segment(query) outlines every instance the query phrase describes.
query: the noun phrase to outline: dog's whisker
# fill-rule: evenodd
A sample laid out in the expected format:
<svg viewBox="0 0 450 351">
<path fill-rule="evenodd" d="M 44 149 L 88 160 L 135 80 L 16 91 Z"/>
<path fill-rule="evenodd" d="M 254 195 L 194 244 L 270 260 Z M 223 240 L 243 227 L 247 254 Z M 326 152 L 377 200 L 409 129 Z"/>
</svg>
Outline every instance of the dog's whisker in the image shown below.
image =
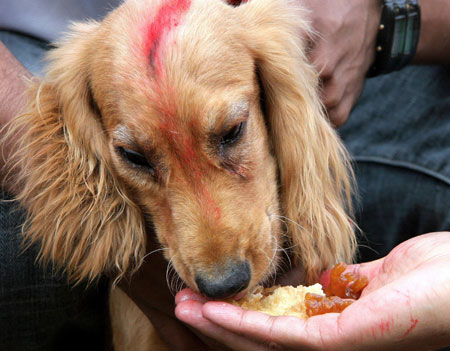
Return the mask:
<svg viewBox="0 0 450 351">
<path fill-rule="evenodd" d="M 166 248 L 161 248 L 154 250 L 146 254 L 142 259 L 143 260 L 144 260 L 149 256 L 154 253 L 161 251 L 164 251 L 168 249 Z"/>
<path fill-rule="evenodd" d="M 177 275 L 175 270 L 173 266 L 173 258 L 176 256 L 172 256 L 167 265 L 166 272 L 166 283 L 169 290 L 174 297 L 175 295 L 173 292 L 174 289 L 172 287 L 174 277 L 177 277 L 174 275 L 170 276 L 171 271 L 175 272 L 176 276 Z"/>
<path fill-rule="evenodd" d="M 276 279 L 277 269 L 277 265 L 275 264 L 278 248 L 278 241 L 276 236 L 272 234 L 273 235 L 271 235 L 275 245 L 271 252 L 273 252 L 272 257 L 269 257 L 269 256 L 265 250 L 261 248 L 260 250 L 264 255 L 266 257 L 269 264 L 270 270 L 269 269 L 268 279 L 271 278 L 274 282 Z"/>
<path fill-rule="evenodd" d="M 279 220 L 283 223 L 286 224 L 286 222 L 289 222 L 295 225 L 301 229 L 303 230 L 305 229 L 302 225 L 295 221 L 285 216 L 280 215 L 276 215 L 274 214 L 270 216 L 273 217 L 274 217 L 275 220 Z"/>
<path fill-rule="evenodd" d="M 178 282 L 178 283 L 176 287 L 176 293 L 177 293 L 182 290 L 185 286 L 185 283 L 177 273 L 178 279 L 177 278 Z"/>
<path fill-rule="evenodd" d="M 180 278 L 176 271 L 175 271 L 172 266 L 172 271 L 171 288 L 172 294 L 175 296 L 177 294 L 178 290 L 178 286 Z"/>
<path fill-rule="evenodd" d="M 172 295 L 174 296 L 183 288 L 184 282 L 179 275 L 173 266 L 173 259 L 175 256 L 170 259 L 170 260 L 167 266 L 166 273 L 166 283 Z"/>
</svg>

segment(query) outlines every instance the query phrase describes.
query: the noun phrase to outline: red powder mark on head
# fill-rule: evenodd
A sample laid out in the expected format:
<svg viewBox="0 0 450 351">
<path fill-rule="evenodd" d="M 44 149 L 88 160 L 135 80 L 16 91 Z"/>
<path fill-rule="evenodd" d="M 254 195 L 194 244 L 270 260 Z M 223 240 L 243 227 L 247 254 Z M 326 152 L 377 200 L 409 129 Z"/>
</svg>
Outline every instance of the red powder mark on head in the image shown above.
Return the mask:
<svg viewBox="0 0 450 351">
<path fill-rule="evenodd" d="M 183 169 L 185 175 L 193 189 L 197 197 L 200 206 L 203 212 L 207 217 L 220 220 L 221 216 L 221 212 L 210 192 L 204 184 L 205 170 L 205 166 L 202 162 L 201 156 L 195 151 L 194 140 L 188 130 L 184 129 L 177 118 L 178 112 L 176 93 L 170 86 L 168 81 L 160 79 L 156 79 L 152 87 L 152 94 L 148 96 L 152 101 L 154 106 L 158 109 L 162 117 L 159 128 L 169 141 L 173 149 L 176 154 L 177 166 Z M 169 33 L 180 24 L 182 15 L 188 10 L 191 4 L 191 0 L 167 0 L 160 8 L 153 21 L 146 29 L 146 34 L 144 44 L 144 51 L 157 78 L 161 78 L 163 72 L 162 65 L 161 50 L 166 43 L 167 39 Z M 194 121 L 191 121 L 190 128 L 194 128 Z"/>
<path fill-rule="evenodd" d="M 168 33 L 179 25 L 181 17 L 188 9 L 190 6 L 192 0 L 169 0 L 161 6 L 152 23 L 148 26 L 144 46 L 144 52 L 146 56 L 150 58 L 150 65 L 160 73 L 161 66 L 160 47 L 163 45 Z"/>
<path fill-rule="evenodd" d="M 163 117 L 160 124 L 160 129 L 169 141 L 176 156 L 177 166 L 182 170 L 190 185 L 192 186 L 201 209 L 206 217 L 219 221 L 221 218 L 221 213 L 220 209 L 207 188 L 204 183 L 206 163 L 196 151 L 194 139 L 191 135 L 189 130 L 182 128 L 177 118 L 176 104 L 167 100 L 165 107 L 160 104 L 159 107 Z M 170 100 L 174 99 L 175 94 L 165 95 Z M 196 124 L 192 120 L 189 125 L 192 129 Z"/>
<path fill-rule="evenodd" d="M 410 326 L 406 331 L 403 336 L 405 337 L 415 328 L 418 323 L 418 319 L 414 319 L 412 316 L 410 320 L 411 321 L 411 325 Z"/>
</svg>

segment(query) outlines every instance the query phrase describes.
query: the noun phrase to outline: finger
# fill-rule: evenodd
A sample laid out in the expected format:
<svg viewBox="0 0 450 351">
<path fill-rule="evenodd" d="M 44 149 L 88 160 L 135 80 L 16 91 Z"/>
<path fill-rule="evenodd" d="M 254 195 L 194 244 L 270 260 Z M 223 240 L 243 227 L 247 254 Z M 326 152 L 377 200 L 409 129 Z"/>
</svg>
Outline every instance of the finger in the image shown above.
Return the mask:
<svg viewBox="0 0 450 351">
<path fill-rule="evenodd" d="M 321 343 L 321 338 L 316 327 L 316 330 L 308 328 L 308 322 L 299 318 L 287 316 L 274 317 L 260 312 L 244 310 L 238 307 L 229 304 L 218 302 L 208 302 L 203 307 L 203 316 L 218 325 L 238 335 L 245 335 L 250 338 L 264 342 L 269 345 L 277 345 L 284 350 L 291 349 L 300 350 L 313 350 L 324 349 Z M 330 314 L 325 318 L 321 318 L 322 322 L 319 327 L 331 328 L 336 326 L 336 314 Z"/>
<path fill-rule="evenodd" d="M 341 55 L 334 50 L 331 49 L 328 43 L 323 40 L 319 35 L 317 38 L 318 40 L 312 50 L 310 51 L 309 56 L 310 61 L 316 70 L 319 74 L 320 78 L 324 81 L 331 79 L 335 74 L 336 69 L 342 59 Z"/>
<path fill-rule="evenodd" d="M 189 288 L 186 288 L 177 293 L 177 294 L 175 298 L 175 304 L 181 303 L 181 302 L 189 300 L 194 300 L 205 303 L 208 300 L 205 297 Z"/>
<path fill-rule="evenodd" d="M 322 86 L 321 93 L 322 101 L 329 113 L 333 109 L 341 105 L 344 99 L 345 95 L 345 89 L 346 87 L 344 83 L 339 80 L 335 75 L 329 79 L 322 81 Z"/>
<path fill-rule="evenodd" d="M 204 318 L 202 310 L 203 304 L 197 301 L 190 300 L 179 303 L 175 309 L 175 313 L 178 319 L 200 331 L 203 334 L 225 345 L 234 350 L 262 351 L 266 351 L 270 350 L 272 346 L 268 346 L 240 335 L 238 335 L 213 323 L 209 320 Z"/>
<path fill-rule="evenodd" d="M 328 117 L 330 121 L 336 128 L 341 126 L 347 121 L 352 110 L 359 96 L 362 89 L 362 84 L 356 83 L 337 84 L 338 80 L 335 78 L 326 83 L 324 87 L 324 103 L 328 111 Z"/>
</svg>

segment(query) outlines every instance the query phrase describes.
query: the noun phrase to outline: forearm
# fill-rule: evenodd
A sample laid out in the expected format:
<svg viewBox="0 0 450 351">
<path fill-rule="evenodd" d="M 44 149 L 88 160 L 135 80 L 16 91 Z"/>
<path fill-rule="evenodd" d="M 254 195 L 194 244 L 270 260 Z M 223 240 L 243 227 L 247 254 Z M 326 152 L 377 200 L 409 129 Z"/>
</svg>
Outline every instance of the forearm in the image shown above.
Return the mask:
<svg viewBox="0 0 450 351">
<path fill-rule="evenodd" d="M 32 76 L 9 51 L 1 41 L 0 43 L 0 125 L 0 129 L 4 127 L 10 120 L 20 112 L 25 103 L 26 79 Z M 2 151 L 0 154 L 0 173 L 2 185 L 5 185 L 8 191 L 14 191 L 11 183 L 4 183 L 7 171 L 4 166 L 11 150 L 12 138 L 5 139 L 1 134 L 1 143 L 0 147 Z"/>
<path fill-rule="evenodd" d="M 414 59 L 414 63 L 421 64 L 450 64 L 450 0 L 421 0 L 419 3 L 421 7 L 421 31 L 416 55 Z"/>
</svg>

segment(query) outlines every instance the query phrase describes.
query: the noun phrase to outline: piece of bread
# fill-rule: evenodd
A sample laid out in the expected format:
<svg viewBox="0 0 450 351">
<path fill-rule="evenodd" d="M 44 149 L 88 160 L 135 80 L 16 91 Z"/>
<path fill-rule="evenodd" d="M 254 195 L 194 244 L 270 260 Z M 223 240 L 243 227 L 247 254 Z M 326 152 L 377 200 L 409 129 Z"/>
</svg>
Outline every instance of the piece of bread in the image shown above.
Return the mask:
<svg viewBox="0 0 450 351">
<path fill-rule="evenodd" d="M 248 293 L 238 300 L 230 299 L 228 302 L 247 310 L 253 310 L 265 313 L 273 316 L 288 315 L 298 317 L 304 319 L 309 318 L 306 312 L 305 299 L 306 292 L 324 296 L 325 295 L 320 284 L 315 284 L 307 287 L 300 285 L 296 287 L 290 286 L 277 286 L 269 288 L 257 287 L 252 293 Z"/>
<path fill-rule="evenodd" d="M 359 298 L 363 290 L 369 283 L 367 276 L 358 276 L 351 272 L 346 272 L 346 266 L 342 263 L 337 263 L 330 272 L 329 282 L 325 292 L 322 289 L 321 284 L 315 284 L 307 287 L 300 285 L 295 288 L 291 286 L 264 288 L 259 285 L 252 293 L 248 293 L 238 300 L 230 299 L 227 301 L 235 305 L 248 310 L 253 310 L 265 313 L 274 316 L 289 315 L 305 319 L 314 316 L 326 313 L 340 313 L 346 308 Z"/>
</svg>

